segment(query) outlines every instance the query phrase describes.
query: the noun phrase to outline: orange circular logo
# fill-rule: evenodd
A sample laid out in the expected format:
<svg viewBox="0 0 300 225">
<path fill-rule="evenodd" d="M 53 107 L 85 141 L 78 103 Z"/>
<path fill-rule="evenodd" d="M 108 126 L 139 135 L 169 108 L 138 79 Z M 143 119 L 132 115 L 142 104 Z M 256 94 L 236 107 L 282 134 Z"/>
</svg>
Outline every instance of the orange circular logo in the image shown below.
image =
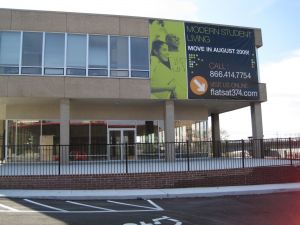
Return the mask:
<svg viewBox="0 0 300 225">
<path fill-rule="evenodd" d="M 195 78 L 194 76 L 190 82 L 190 87 L 193 93 L 197 95 L 203 95 L 207 92 L 208 88 L 208 83 L 206 79 L 204 77 L 200 76 L 195 76 Z"/>
</svg>

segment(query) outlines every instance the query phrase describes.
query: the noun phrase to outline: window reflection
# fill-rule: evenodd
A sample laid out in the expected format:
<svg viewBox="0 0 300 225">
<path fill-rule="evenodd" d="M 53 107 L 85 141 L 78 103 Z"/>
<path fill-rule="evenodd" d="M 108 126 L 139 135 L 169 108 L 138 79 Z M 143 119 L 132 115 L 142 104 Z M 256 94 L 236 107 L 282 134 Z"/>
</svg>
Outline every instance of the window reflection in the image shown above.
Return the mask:
<svg viewBox="0 0 300 225">
<path fill-rule="evenodd" d="M 22 69 L 21 73 L 24 74 L 41 74 L 42 56 L 42 52 L 43 34 L 39 32 L 24 32 L 23 35 L 22 57 Z"/>
<path fill-rule="evenodd" d="M 112 36 L 110 40 L 110 54 L 111 72 L 111 76 L 120 76 L 125 77 L 123 76 L 128 76 L 128 49 L 128 37 L 118 36 Z"/>
<path fill-rule="evenodd" d="M 20 32 L 0 32 L 0 74 L 17 74 L 19 73 L 19 69 L 18 67 L 19 63 L 20 51 Z"/>
<path fill-rule="evenodd" d="M 108 61 L 107 36 L 91 35 L 89 37 L 89 64 L 89 76 L 107 76 L 108 74 L 107 68 L 108 66 Z"/>
<path fill-rule="evenodd" d="M 86 35 L 72 34 L 68 34 L 67 45 L 67 75 L 73 75 L 84 76 L 86 73 L 86 69 L 85 71 L 86 65 Z"/>
<path fill-rule="evenodd" d="M 134 77 L 149 78 L 149 73 L 148 38 L 121 36 L 74 34 L 57 33 L 0 31 L 0 74 L 11 74 L 56 75 L 95 76 L 128 77 Z M 129 40 L 130 42 L 130 52 L 129 49 Z"/>
<path fill-rule="evenodd" d="M 131 57 L 132 69 L 137 70 L 148 70 L 149 68 L 148 46 L 148 39 L 144 38 L 140 38 L 132 37 L 131 40 Z"/>
<path fill-rule="evenodd" d="M 112 120 L 106 121 L 102 120 L 92 121 L 78 120 L 80 121 L 70 121 L 70 145 L 69 150 L 71 160 L 104 160 L 116 158 L 117 159 L 124 159 L 124 148 L 122 152 L 120 146 L 125 143 L 129 144 L 130 149 L 129 153 L 130 159 L 145 159 L 154 158 L 159 159 L 164 156 L 164 145 L 160 145 L 165 139 L 164 121 L 160 120 Z M 8 160 L 31 160 L 50 161 L 59 159 L 60 129 L 60 124 L 58 121 L 44 120 L 41 121 L 37 120 L 7 120 L 7 156 Z M 207 141 L 207 121 L 199 121 L 179 120 L 175 122 L 175 142 L 193 142 L 190 149 L 191 153 L 197 150 L 199 141 Z M 176 146 L 177 157 L 182 156 L 182 149 L 180 144 Z"/>
<path fill-rule="evenodd" d="M 45 51 L 44 62 L 45 66 L 44 70 L 44 74 L 51 75 L 63 75 L 64 73 L 64 61 L 65 41 L 65 36 L 64 34 L 54 33 L 46 33 L 45 36 Z"/>
</svg>

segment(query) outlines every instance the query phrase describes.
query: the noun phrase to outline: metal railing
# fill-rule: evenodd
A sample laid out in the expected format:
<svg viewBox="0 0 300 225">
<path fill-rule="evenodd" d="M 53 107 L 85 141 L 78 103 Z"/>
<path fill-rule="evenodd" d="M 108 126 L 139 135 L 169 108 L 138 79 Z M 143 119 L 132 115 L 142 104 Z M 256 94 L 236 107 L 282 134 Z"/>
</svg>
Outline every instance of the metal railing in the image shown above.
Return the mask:
<svg viewBox="0 0 300 225">
<path fill-rule="evenodd" d="M 144 143 L 124 144 L 112 145 L 114 144 L 80 145 L 14 145 L 2 146 L 0 150 L 3 153 L 0 159 L 0 176 L 41 175 L 110 174 L 116 173 L 120 174 L 127 173 L 146 173 L 213 170 L 241 168 L 250 168 L 266 166 L 275 166 L 300 165 L 300 138 L 287 138 L 285 139 L 273 139 L 222 141 L 181 142 L 169 143 Z"/>
</svg>

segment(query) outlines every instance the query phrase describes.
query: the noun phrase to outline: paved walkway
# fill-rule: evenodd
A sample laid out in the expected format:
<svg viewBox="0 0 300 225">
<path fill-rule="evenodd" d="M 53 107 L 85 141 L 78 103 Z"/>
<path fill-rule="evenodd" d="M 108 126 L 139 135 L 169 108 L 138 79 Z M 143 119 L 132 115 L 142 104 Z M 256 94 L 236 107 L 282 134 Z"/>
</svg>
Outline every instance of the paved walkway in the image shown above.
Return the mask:
<svg viewBox="0 0 300 225">
<path fill-rule="evenodd" d="M 77 199 L 141 199 L 175 198 L 194 197 L 207 197 L 231 195 L 243 195 L 260 194 L 284 192 L 300 191 L 300 182 L 298 183 L 274 184 L 241 186 L 234 186 L 198 188 L 189 188 L 167 189 L 137 189 L 103 190 L 0 190 L 0 197 L 11 198 L 33 198 L 56 199 L 69 199 L 67 200 Z"/>
</svg>

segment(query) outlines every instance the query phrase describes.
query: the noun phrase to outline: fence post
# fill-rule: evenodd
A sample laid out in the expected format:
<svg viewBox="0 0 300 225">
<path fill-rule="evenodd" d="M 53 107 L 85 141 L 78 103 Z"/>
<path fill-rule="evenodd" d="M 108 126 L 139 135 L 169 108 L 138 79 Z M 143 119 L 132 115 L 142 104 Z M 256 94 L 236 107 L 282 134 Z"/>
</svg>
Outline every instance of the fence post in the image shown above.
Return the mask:
<svg viewBox="0 0 300 225">
<path fill-rule="evenodd" d="M 262 160 L 264 157 L 264 150 L 265 152 L 264 145 L 264 139 L 260 139 L 260 144 L 261 156 Z"/>
<path fill-rule="evenodd" d="M 190 161 L 189 148 L 189 142 L 187 139 L 186 143 L 187 149 L 187 168 L 189 172 L 190 170 Z"/>
<path fill-rule="evenodd" d="M 61 159 L 60 161 L 61 157 L 60 154 L 61 156 L 61 145 L 59 145 L 59 149 L 58 152 L 59 150 L 58 155 L 58 175 L 61 175 L 61 161 L 60 163 Z"/>
<path fill-rule="evenodd" d="M 289 144 L 290 158 L 290 165 L 292 166 L 293 165 L 292 154 L 292 142 L 290 137 L 289 140 Z"/>
<path fill-rule="evenodd" d="M 126 165 L 126 175 L 128 172 L 128 143 L 126 143 L 125 146 L 125 160 L 126 162 L 125 161 Z"/>
<path fill-rule="evenodd" d="M 226 139 L 225 144 L 225 155 L 224 156 L 228 158 L 229 158 L 229 153 L 228 142 Z"/>
<path fill-rule="evenodd" d="M 245 164 L 244 160 L 245 162 L 245 144 L 243 138 L 242 141 L 242 168 L 245 168 L 244 162 Z"/>
</svg>

